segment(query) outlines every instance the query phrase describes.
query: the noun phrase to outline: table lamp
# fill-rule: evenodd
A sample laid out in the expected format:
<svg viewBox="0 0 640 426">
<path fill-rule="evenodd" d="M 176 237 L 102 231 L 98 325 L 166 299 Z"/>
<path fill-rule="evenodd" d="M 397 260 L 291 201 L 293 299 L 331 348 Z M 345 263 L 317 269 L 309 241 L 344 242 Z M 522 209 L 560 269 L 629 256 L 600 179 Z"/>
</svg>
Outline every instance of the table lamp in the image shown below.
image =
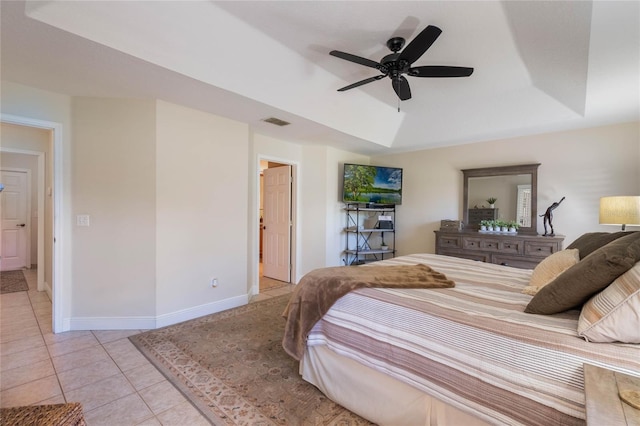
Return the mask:
<svg viewBox="0 0 640 426">
<path fill-rule="evenodd" d="M 622 231 L 625 230 L 626 225 L 640 225 L 640 196 L 611 196 L 600 198 L 599 224 L 616 225 L 622 225 Z"/>
</svg>

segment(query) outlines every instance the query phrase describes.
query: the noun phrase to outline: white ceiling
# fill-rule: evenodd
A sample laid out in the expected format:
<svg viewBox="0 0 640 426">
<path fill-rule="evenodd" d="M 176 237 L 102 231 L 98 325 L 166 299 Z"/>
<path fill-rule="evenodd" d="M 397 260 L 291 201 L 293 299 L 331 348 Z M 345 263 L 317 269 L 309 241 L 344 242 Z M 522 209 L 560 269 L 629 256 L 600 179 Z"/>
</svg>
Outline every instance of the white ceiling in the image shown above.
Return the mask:
<svg viewBox="0 0 640 426">
<path fill-rule="evenodd" d="M 397 152 L 640 120 L 640 1 L 432 1 L 410 2 L 386 1 L 237 1 L 233 2 L 197 1 L 1 1 L 1 79 L 75 96 L 126 97 L 162 99 L 248 123 L 255 132 L 301 143 L 321 143 L 367 154 Z M 428 25 L 436 25 L 444 31 L 429 50 L 413 65 L 474 66 L 471 78 L 438 79 L 409 77 L 413 99 L 399 102 L 387 78 L 342 93 L 335 89 L 378 74 L 376 70 L 330 56 L 327 52 L 336 49 L 378 61 L 389 52 L 384 43 L 392 36 L 403 36 L 409 41 Z M 270 115 L 293 123 L 281 128 L 260 121 Z"/>
</svg>

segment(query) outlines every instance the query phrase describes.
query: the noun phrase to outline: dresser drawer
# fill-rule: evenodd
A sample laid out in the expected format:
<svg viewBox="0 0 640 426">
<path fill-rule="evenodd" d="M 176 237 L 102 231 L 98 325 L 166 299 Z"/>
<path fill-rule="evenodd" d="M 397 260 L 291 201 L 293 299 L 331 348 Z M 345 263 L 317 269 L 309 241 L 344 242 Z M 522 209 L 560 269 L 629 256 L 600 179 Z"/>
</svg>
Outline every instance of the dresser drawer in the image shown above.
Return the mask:
<svg viewBox="0 0 640 426">
<path fill-rule="evenodd" d="M 438 247 L 445 248 L 461 248 L 461 237 L 449 236 L 444 236 L 438 239 Z"/>
<path fill-rule="evenodd" d="M 528 256 L 546 257 L 554 253 L 558 250 L 558 244 L 552 241 L 548 242 L 529 241 L 525 241 L 524 254 Z"/>
<path fill-rule="evenodd" d="M 462 248 L 468 250 L 481 250 L 482 239 L 479 238 L 465 237 L 462 240 Z"/>
<path fill-rule="evenodd" d="M 485 239 L 487 238 L 480 240 L 480 246 L 483 250 L 492 251 L 498 251 L 500 248 L 500 243 L 498 239 Z"/>
<path fill-rule="evenodd" d="M 522 241 L 515 240 L 513 241 L 509 240 L 500 242 L 500 252 L 506 254 L 521 254 L 524 252 L 523 243 Z"/>
</svg>

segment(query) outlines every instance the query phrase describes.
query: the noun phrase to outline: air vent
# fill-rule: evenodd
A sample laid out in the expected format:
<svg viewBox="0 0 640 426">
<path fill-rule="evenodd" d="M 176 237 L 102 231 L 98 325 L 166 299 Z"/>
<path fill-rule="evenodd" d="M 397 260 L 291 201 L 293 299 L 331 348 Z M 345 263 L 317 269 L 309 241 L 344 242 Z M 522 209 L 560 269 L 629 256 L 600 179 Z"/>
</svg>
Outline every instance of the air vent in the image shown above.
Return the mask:
<svg viewBox="0 0 640 426">
<path fill-rule="evenodd" d="M 291 124 L 291 123 L 285 121 L 274 117 L 270 117 L 270 118 L 263 119 L 262 121 L 273 124 L 279 126 L 285 126 Z"/>
</svg>

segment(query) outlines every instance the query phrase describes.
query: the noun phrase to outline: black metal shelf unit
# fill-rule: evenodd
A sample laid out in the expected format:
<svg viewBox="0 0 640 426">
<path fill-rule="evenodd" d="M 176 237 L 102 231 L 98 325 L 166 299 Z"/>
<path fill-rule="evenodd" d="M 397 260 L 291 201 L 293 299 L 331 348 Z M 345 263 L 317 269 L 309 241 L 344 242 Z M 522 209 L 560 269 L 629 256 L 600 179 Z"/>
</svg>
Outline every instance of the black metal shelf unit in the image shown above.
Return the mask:
<svg viewBox="0 0 640 426">
<path fill-rule="evenodd" d="M 395 226 L 396 222 L 396 205 L 374 205 L 358 203 L 347 203 L 345 207 L 346 217 L 346 225 L 344 229 L 346 240 L 343 261 L 346 265 L 357 265 L 394 257 L 396 252 Z"/>
</svg>

